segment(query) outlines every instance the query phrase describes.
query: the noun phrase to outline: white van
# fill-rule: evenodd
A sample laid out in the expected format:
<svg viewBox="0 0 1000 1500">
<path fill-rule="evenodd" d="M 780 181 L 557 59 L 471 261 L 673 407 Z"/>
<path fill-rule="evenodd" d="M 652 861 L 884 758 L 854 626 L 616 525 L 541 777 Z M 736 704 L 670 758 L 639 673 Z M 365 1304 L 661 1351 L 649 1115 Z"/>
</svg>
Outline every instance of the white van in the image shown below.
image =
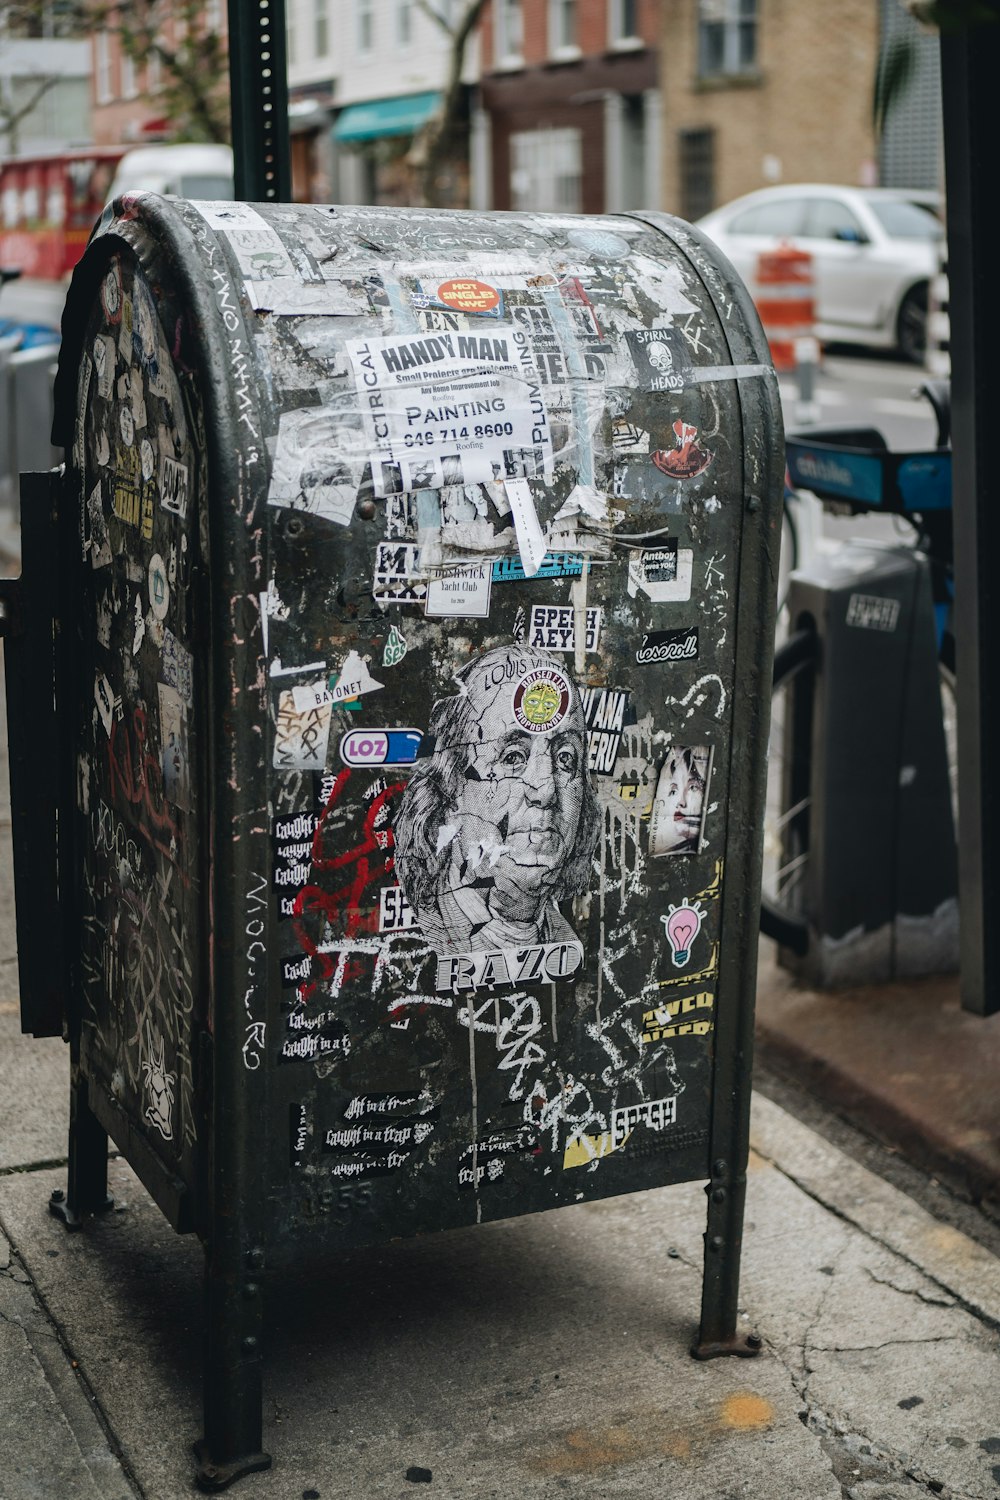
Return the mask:
<svg viewBox="0 0 1000 1500">
<path fill-rule="evenodd" d="M 109 200 L 124 192 L 144 190 L 191 199 L 230 200 L 234 195 L 234 177 L 233 154 L 230 146 L 221 144 L 149 145 L 127 152 L 120 161 L 109 192 Z"/>
</svg>

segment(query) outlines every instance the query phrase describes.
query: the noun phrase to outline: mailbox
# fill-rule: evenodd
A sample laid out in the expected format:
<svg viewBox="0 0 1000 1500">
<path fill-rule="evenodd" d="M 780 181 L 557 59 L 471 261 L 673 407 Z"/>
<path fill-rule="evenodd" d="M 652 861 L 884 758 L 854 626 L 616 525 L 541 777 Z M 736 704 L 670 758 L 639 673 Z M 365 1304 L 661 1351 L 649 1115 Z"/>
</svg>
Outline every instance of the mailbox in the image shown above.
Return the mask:
<svg viewBox="0 0 1000 1500">
<path fill-rule="evenodd" d="M 24 595 L 8 629 L 24 1029 L 68 1037 L 73 1065 L 69 1186 L 52 1207 L 73 1227 L 106 1204 L 109 1135 L 177 1230 L 196 1232 L 206 1250 L 206 1403 L 199 1483 L 210 1490 L 268 1462 L 261 1434 L 262 1277 L 282 1262 L 687 1180 L 709 1183 L 705 1287 L 697 1354 L 755 1352 L 734 1329 L 745 1174 L 762 813 L 782 467 L 778 393 L 757 317 L 729 265 L 694 229 L 660 214 L 586 218 L 170 201 L 136 193 L 106 209 L 69 289 L 55 402 L 64 471 L 25 484 Z"/>
</svg>

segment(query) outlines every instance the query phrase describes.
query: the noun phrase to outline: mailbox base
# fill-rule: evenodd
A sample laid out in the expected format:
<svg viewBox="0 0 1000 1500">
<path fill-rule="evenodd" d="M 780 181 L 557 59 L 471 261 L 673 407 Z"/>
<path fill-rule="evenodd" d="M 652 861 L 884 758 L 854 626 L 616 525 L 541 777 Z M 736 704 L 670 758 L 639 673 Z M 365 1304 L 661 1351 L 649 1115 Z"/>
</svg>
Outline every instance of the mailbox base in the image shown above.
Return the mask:
<svg viewBox="0 0 1000 1500">
<path fill-rule="evenodd" d="M 750 1358 L 759 1355 L 762 1349 L 762 1341 L 759 1335 L 752 1333 L 748 1335 L 736 1334 L 724 1340 L 703 1342 L 693 1345 L 690 1351 L 692 1357 L 701 1361 L 727 1356 Z"/>
<path fill-rule="evenodd" d="M 67 1191 L 55 1190 L 49 1199 L 49 1211 L 72 1232 L 82 1228 L 85 1215 L 106 1212 L 113 1208 L 115 1200 L 108 1192 L 108 1136 L 90 1107 L 87 1081 L 81 1074 L 77 1049 L 73 1046 Z"/>
<path fill-rule="evenodd" d="M 245 1455 L 227 1462 L 215 1462 L 211 1457 L 207 1440 L 201 1439 L 192 1446 L 198 1463 L 195 1474 L 196 1484 L 203 1492 L 214 1493 L 221 1492 L 247 1474 L 268 1470 L 272 1464 L 271 1456 L 263 1452 Z"/>
</svg>

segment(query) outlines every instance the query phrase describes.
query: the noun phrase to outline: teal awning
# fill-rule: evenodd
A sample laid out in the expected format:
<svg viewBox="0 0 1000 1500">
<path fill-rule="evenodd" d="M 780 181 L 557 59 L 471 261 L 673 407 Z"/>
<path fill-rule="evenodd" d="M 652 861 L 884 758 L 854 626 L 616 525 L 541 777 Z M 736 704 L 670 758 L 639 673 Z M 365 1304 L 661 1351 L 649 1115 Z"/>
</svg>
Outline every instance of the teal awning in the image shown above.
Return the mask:
<svg viewBox="0 0 1000 1500">
<path fill-rule="evenodd" d="M 438 106 L 441 96 L 439 92 L 431 91 L 407 96 L 376 100 L 348 106 L 342 110 L 333 127 L 333 138 L 339 142 L 356 142 L 412 134 L 427 122 Z"/>
</svg>

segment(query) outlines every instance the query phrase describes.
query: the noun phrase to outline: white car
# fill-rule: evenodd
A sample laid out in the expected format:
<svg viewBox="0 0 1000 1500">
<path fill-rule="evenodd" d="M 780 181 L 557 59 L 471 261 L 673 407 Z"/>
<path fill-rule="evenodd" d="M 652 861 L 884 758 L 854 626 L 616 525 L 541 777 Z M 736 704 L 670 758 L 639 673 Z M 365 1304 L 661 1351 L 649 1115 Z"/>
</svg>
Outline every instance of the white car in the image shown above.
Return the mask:
<svg viewBox="0 0 1000 1500">
<path fill-rule="evenodd" d="M 200 200 L 232 199 L 234 195 L 234 169 L 232 147 L 222 144 L 156 144 L 129 151 L 121 159 L 109 192 L 109 202 L 124 192 L 142 190 Z"/>
<path fill-rule="evenodd" d="M 817 336 L 822 340 L 897 349 L 906 360 L 921 361 L 925 349 L 928 283 L 940 268 L 943 232 L 940 220 L 903 189 L 868 189 L 818 184 L 797 184 L 759 190 L 727 204 L 698 221 L 698 226 L 724 251 L 753 294 L 759 254 L 786 243 L 813 255 L 816 293 Z"/>
</svg>

